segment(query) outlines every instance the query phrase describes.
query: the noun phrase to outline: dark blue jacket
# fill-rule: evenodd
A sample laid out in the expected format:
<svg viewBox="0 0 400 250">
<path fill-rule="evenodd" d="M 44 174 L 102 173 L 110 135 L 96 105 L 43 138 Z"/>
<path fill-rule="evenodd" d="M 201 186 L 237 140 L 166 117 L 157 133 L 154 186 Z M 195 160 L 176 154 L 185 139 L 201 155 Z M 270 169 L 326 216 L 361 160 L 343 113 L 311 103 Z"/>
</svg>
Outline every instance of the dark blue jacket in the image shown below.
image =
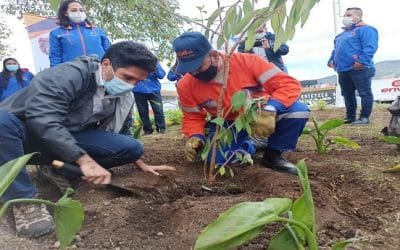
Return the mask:
<svg viewBox="0 0 400 250">
<path fill-rule="evenodd" d="M 8 79 L 8 83 L 4 85 L 2 77 L 0 75 L 0 102 L 12 95 L 18 91 L 26 87 L 30 84 L 30 82 L 34 76 L 31 72 L 30 72 L 26 70 L 22 72 L 22 77 L 23 81 L 22 82 L 18 82 L 16 77 L 12 76 Z"/>
<path fill-rule="evenodd" d="M 105 33 L 102 29 L 93 26 L 85 22 L 78 24 L 72 23 L 67 27 L 60 27 L 51 31 L 49 37 L 50 53 L 49 51 L 50 68 L 64 62 L 70 61 L 81 56 L 91 56 L 96 55 L 100 60 L 110 46 L 110 42 Z"/>
<path fill-rule="evenodd" d="M 157 63 L 157 66 L 155 71 L 149 74 L 147 78 L 145 80 L 139 81 L 132 91 L 135 93 L 144 93 L 142 94 L 154 93 L 159 92 L 161 89 L 161 85 L 159 79 L 163 79 L 165 77 L 166 73 L 159 63 Z"/>
<path fill-rule="evenodd" d="M 283 71 L 287 72 L 287 71 L 286 67 L 282 58 L 283 55 L 287 55 L 289 52 L 289 48 L 287 44 L 283 43 L 276 52 L 274 52 L 275 36 L 274 34 L 270 32 L 266 32 L 265 37 L 265 38 L 268 42 L 271 48 L 265 49 L 265 51 L 268 61 L 273 63 Z M 239 52 L 250 53 L 254 53 L 252 49 L 250 51 L 246 51 L 245 48 L 245 41 L 244 41 L 239 44 L 238 49 Z M 254 47 L 262 47 L 262 42 L 260 41 L 256 41 L 253 46 Z"/>
<path fill-rule="evenodd" d="M 378 47 L 378 34 L 377 30 L 373 27 L 360 22 L 360 23 L 354 25 L 348 29 L 345 29 L 341 34 L 337 35 L 334 41 L 334 48 L 329 59 L 328 64 L 333 64 L 336 71 L 341 72 L 348 71 L 352 70 L 355 62 L 362 64 L 366 68 L 373 68 L 374 64 L 372 59 Z"/>
<path fill-rule="evenodd" d="M 170 81 L 178 81 L 184 76 L 181 74 L 177 74 L 175 73 L 173 68 L 170 68 L 169 72 L 168 70 L 167 79 Z"/>
</svg>

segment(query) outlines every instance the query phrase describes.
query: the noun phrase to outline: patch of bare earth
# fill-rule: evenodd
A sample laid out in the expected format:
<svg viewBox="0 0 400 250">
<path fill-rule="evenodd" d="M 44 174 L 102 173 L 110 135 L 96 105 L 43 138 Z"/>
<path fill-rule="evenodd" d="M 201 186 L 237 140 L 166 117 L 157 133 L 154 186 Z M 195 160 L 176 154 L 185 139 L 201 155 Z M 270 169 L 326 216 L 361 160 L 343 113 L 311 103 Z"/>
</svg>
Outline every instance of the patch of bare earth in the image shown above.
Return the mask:
<svg viewBox="0 0 400 250">
<path fill-rule="evenodd" d="M 191 249 L 198 235 L 205 226 L 215 220 L 219 214 L 235 204 L 245 201 L 259 201 L 269 197 L 283 197 L 298 198 L 301 192 L 297 177 L 276 172 L 258 165 L 262 153 L 255 156 L 255 166 L 234 167 L 235 178 L 219 178 L 217 183 L 211 187 L 203 181 L 202 163 L 189 164 L 184 162 L 183 151 L 184 141 L 177 128 L 172 126 L 167 134 L 142 137 L 145 147 L 145 160 L 151 164 L 168 164 L 177 168 L 176 172 L 166 172 L 160 177 L 152 176 L 133 170 L 131 166 L 124 166 L 114 170 L 114 183 L 138 191 L 142 197 L 121 197 L 106 189 L 82 184 L 73 197 L 85 205 L 85 219 L 83 227 L 74 243 L 75 247 L 82 249 L 108 249 L 112 248 L 131 249 Z M 309 138 L 301 137 L 297 152 L 286 153 L 288 159 L 295 162 L 305 157 L 317 212 L 318 238 L 321 249 L 327 249 L 336 241 L 347 238 L 358 238 L 364 242 L 362 246 L 354 245 L 350 249 L 400 249 L 400 174 L 384 174 L 380 171 L 400 161 L 399 153 L 393 146 L 379 140 L 381 128 L 389 123 L 390 116 L 384 107 L 378 105 L 373 112 L 372 125 L 361 127 L 346 125 L 332 132 L 355 140 L 362 146 L 358 151 L 335 146 L 329 154 L 319 155 L 314 152 L 315 147 Z M 7 248 L 17 246 L 22 249 L 27 248 L 52 248 L 56 242 L 55 235 L 51 234 L 31 241 L 3 242 L 0 247 Z M 270 236 L 280 228 L 276 225 L 270 227 L 260 236 L 240 249 L 261 249 L 267 244 Z M 343 109 L 330 109 L 312 112 L 321 121 L 331 118 L 343 118 Z M 47 196 L 54 199 L 56 190 L 41 182 L 40 186 Z M 5 234 L 12 238 L 13 230 L 9 227 Z M 10 218 L 7 223 L 3 221 L 1 228 L 11 223 Z M 204 185 L 212 189 L 212 192 L 200 187 Z"/>
</svg>

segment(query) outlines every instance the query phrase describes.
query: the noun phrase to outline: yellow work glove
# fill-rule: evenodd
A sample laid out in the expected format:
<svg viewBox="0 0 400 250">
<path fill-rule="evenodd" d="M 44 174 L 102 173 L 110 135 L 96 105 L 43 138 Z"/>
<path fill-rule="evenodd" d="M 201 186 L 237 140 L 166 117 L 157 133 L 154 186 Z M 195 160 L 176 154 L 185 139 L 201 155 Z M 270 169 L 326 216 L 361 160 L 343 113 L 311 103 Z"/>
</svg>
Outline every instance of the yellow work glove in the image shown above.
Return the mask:
<svg viewBox="0 0 400 250">
<path fill-rule="evenodd" d="M 257 137 L 266 137 L 274 133 L 275 129 L 275 122 L 276 113 L 275 111 L 259 110 L 258 113 L 257 119 L 250 124 L 251 129 L 252 133 L 252 136 Z"/>
<path fill-rule="evenodd" d="M 196 137 L 192 137 L 186 142 L 185 147 L 185 154 L 186 158 L 189 162 L 193 162 L 195 159 L 199 151 L 203 148 L 204 144 L 204 143 L 200 138 Z"/>
</svg>

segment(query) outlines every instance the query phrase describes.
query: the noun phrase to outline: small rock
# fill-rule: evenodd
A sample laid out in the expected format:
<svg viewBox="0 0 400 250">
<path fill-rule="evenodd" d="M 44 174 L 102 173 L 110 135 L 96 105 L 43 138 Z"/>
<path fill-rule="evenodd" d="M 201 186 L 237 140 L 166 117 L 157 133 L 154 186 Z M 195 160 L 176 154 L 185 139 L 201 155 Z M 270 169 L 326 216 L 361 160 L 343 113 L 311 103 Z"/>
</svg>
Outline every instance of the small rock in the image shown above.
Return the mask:
<svg viewBox="0 0 400 250">
<path fill-rule="evenodd" d="M 109 201 L 104 201 L 103 204 L 104 206 L 108 206 L 112 203 Z"/>
<path fill-rule="evenodd" d="M 55 248 L 59 248 L 60 246 L 60 242 L 58 241 L 57 240 L 53 246 Z"/>
<path fill-rule="evenodd" d="M 158 231 L 157 236 L 164 236 L 164 233 L 160 232 L 159 233 Z"/>
</svg>

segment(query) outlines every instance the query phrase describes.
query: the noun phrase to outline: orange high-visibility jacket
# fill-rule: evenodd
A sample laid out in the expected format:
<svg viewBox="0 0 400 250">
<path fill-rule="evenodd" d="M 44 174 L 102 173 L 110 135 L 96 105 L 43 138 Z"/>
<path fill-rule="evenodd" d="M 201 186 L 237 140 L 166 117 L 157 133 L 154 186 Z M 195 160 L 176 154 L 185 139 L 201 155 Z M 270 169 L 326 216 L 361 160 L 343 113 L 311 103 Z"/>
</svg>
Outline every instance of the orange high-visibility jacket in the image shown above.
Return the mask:
<svg viewBox="0 0 400 250">
<path fill-rule="evenodd" d="M 223 100 L 223 106 L 224 114 L 230 109 L 231 103 L 231 97 L 238 91 L 246 89 L 258 89 L 256 96 L 264 96 L 267 100 L 271 98 L 283 104 L 286 108 L 290 106 L 299 99 L 301 92 L 301 86 L 299 81 L 283 72 L 272 63 L 266 61 L 257 55 L 242 53 L 235 53 L 231 55 L 230 66 L 227 88 Z M 204 128 L 206 121 L 206 110 L 213 116 L 217 116 L 217 102 L 219 94 L 222 88 L 222 84 L 216 81 L 204 82 L 197 79 L 188 73 L 179 82 L 177 92 L 178 90 L 179 102 L 183 111 L 182 130 L 183 134 L 187 137 L 197 134 L 204 135 Z M 234 120 L 238 113 L 231 113 L 226 120 Z"/>
</svg>

